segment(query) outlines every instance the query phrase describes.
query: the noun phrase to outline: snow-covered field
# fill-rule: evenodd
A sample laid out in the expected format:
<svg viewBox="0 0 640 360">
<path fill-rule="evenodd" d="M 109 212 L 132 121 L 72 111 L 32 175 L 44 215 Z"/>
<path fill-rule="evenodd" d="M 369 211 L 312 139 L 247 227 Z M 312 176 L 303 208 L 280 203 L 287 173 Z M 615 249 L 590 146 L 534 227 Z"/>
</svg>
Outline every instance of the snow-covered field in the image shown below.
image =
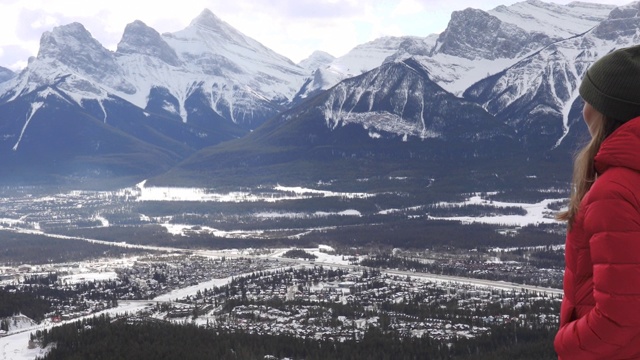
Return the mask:
<svg viewBox="0 0 640 360">
<path fill-rule="evenodd" d="M 146 186 L 146 181 L 135 186 L 114 191 L 75 191 L 37 196 L 27 195 L 20 198 L 2 198 L 10 211 L 0 212 L 0 229 L 31 231 L 35 234 L 46 231 L 50 227 L 85 227 L 89 224 L 94 227 L 117 226 L 123 215 L 130 224 L 156 224 L 165 227 L 171 234 L 188 236 L 192 234 L 203 233 L 226 238 L 270 238 L 273 233 L 280 237 L 299 237 L 322 228 L 328 229 L 335 224 L 340 224 L 345 217 L 360 218 L 358 224 L 366 224 L 370 216 L 377 222 L 384 216 L 395 217 L 404 214 L 409 218 L 460 221 L 464 223 L 482 223 L 515 227 L 533 224 L 551 224 L 556 222 L 553 217 L 555 211 L 549 207 L 559 201 L 557 192 L 549 192 L 549 199 L 534 203 L 512 203 L 493 201 L 478 194 L 472 194 L 464 201 L 459 203 L 417 204 L 393 207 L 375 199 L 380 193 L 333 191 L 295 186 L 266 186 L 244 191 L 222 192 L 206 188 L 156 187 Z M 463 207 L 467 205 L 482 205 L 495 208 L 516 207 L 524 209 L 526 213 L 522 215 L 470 216 L 458 216 L 446 217 L 429 215 L 427 208 L 432 205 L 443 207 Z M 199 210 L 193 214 L 171 213 L 173 204 L 186 202 L 201 203 L 212 203 L 213 212 Z M 159 207 L 168 209 L 166 215 L 158 216 L 144 213 L 145 203 L 159 203 Z M 305 228 L 277 228 L 280 220 L 285 225 L 287 219 L 304 220 Z M 396 196 L 402 205 L 402 194 L 384 194 L 388 196 Z M 378 208 L 373 212 L 367 209 L 372 202 Z M 240 223 L 253 223 L 258 226 L 234 226 Z M 321 183 L 317 188 L 325 188 L 331 184 Z M 304 206 L 300 206 L 304 200 L 311 200 Z M 311 220 L 318 220 L 318 226 Z M 373 199 L 366 202 L 362 199 Z"/>
<path fill-rule="evenodd" d="M 129 189 L 136 198 L 137 201 L 186 201 L 209 202 L 232 202 L 236 203 L 265 201 L 263 202 L 277 202 L 291 200 L 309 199 L 315 197 L 332 197 L 349 199 L 374 197 L 376 194 L 337 192 L 299 187 L 289 187 L 277 185 L 272 188 L 257 192 L 239 192 L 241 191 L 222 193 L 212 192 L 208 189 L 200 188 L 160 187 L 149 187 L 145 186 L 146 182 L 142 182 L 133 189 Z"/>
<path fill-rule="evenodd" d="M 459 203 L 439 203 L 438 205 L 444 207 L 450 206 L 483 205 L 499 208 L 512 207 L 522 207 L 527 213 L 523 215 L 508 215 L 488 216 L 474 217 L 468 216 L 446 217 L 437 217 L 429 216 L 428 219 L 449 220 L 460 221 L 464 223 L 480 223 L 507 226 L 521 226 L 541 224 L 555 224 L 559 222 L 554 218 L 556 211 L 549 208 L 550 205 L 565 199 L 547 199 L 537 203 L 511 203 L 487 200 L 476 194 Z"/>
<path fill-rule="evenodd" d="M 305 199 L 315 196 L 343 198 L 347 199 L 372 197 L 377 194 L 332 192 L 306 188 L 277 186 L 273 189 L 282 193 L 266 193 L 261 194 L 243 193 L 231 193 L 223 194 L 207 193 L 205 189 L 185 188 L 146 188 L 142 182 L 139 186 L 140 194 L 137 201 L 207 201 L 230 202 L 248 202 L 265 201 L 270 202 Z M 523 215 L 505 215 L 472 217 L 468 216 L 436 217 L 425 214 L 428 219 L 460 221 L 464 223 L 481 223 L 505 226 L 521 226 L 541 224 L 554 224 L 559 222 L 554 217 L 555 211 L 548 206 L 554 204 L 565 199 L 557 198 L 546 199 L 536 203 L 515 203 L 495 201 L 484 198 L 478 194 L 474 194 L 461 203 L 437 203 L 442 207 L 452 206 L 481 205 L 498 208 L 513 207 L 520 207 L 527 212 Z M 314 211 L 310 212 L 282 212 L 268 211 L 255 213 L 251 216 L 260 219 L 275 219 L 288 218 L 292 219 L 315 218 L 334 216 L 364 216 L 360 211 L 353 209 L 349 209 L 339 212 Z M 259 235 L 260 231 L 246 232 L 223 231 L 210 228 L 203 228 L 198 231 L 206 231 L 220 237 L 242 237 Z M 379 210 L 377 214 L 386 215 L 404 212 L 415 212 L 421 210 L 421 205 L 404 208 L 392 208 Z M 189 225 L 167 224 L 163 225 L 172 233 L 179 234 L 189 229 Z"/>
<path fill-rule="evenodd" d="M 105 272 L 95 272 L 79 273 L 60 277 L 59 280 L 63 283 L 69 284 L 73 284 L 85 282 L 90 281 L 104 281 L 117 279 L 117 274 L 113 271 L 109 271 Z"/>
</svg>

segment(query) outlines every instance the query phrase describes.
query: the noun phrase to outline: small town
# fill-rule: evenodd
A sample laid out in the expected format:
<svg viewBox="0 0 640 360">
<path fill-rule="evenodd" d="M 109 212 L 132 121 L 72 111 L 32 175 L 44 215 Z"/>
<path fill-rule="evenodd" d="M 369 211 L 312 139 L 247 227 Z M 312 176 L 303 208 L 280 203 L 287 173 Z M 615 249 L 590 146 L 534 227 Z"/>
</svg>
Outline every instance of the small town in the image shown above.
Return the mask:
<svg viewBox="0 0 640 360">
<path fill-rule="evenodd" d="M 506 289 L 430 279 L 428 274 L 416 272 L 403 276 L 364 266 L 334 267 L 309 262 L 293 264 L 275 259 L 234 257 L 212 258 L 175 254 L 170 255 L 140 257 L 131 262 L 93 263 L 57 265 L 22 266 L 12 271 L 3 267 L 2 289 L 9 292 L 33 292 L 44 298 L 52 307 L 39 321 L 55 323 L 80 318 L 109 309 L 117 309 L 120 304 L 138 300 L 141 305 L 138 312 L 129 316 L 178 323 L 190 323 L 227 332 L 245 332 L 259 334 L 284 334 L 298 337 L 337 341 L 362 338 L 371 326 L 403 336 L 430 338 L 443 341 L 460 338 L 469 338 L 490 332 L 491 326 L 557 327 L 560 296 L 541 291 L 536 292 L 524 289 Z M 6 318 L 1 335 L 7 335 L 20 329 L 13 329 L 11 318 Z M 78 272 L 81 266 L 95 271 L 83 274 Z"/>
<path fill-rule="evenodd" d="M 321 266 L 302 266 L 235 278 L 227 285 L 190 296 L 170 306 L 181 306 L 182 311 L 188 311 L 191 320 L 228 330 L 275 334 L 283 333 L 303 337 L 328 338 L 332 340 L 359 339 L 370 326 L 378 327 L 385 331 L 394 331 L 403 336 L 420 337 L 424 335 L 440 340 L 462 337 L 472 337 L 489 331 L 489 326 L 521 321 L 526 326 L 556 326 L 558 319 L 557 314 L 560 298 L 540 293 L 500 290 L 476 286 L 429 280 L 419 276 L 402 276 L 389 274 L 373 269 L 334 269 Z M 199 311 L 208 309 L 207 305 L 213 305 L 211 312 Z"/>
</svg>

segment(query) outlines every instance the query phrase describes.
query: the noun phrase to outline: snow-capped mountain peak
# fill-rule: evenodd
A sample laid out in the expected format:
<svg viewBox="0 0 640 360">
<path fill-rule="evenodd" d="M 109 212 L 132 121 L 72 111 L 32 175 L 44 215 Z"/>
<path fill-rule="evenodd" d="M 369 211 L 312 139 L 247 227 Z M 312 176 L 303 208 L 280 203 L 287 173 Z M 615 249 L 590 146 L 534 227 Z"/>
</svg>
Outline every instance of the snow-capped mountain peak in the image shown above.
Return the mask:
<svg viewBox="0 0 640 360">
<path fill-rule="evenodd" d="M 86 74 L 98 76 L 103 73 L 112 73 L 118 71 L 118 67 L 111 52 L 105 48 L 86 30 L 82 24 L 76 22 L 66 25 L 57 27 L 50 31 L 44 33 L 41 38 L 38 59 L 54 59 L 70 67 L 70 68 Z"/>
<path fill-rule="evenodd" d="M 72 99 L 79 104 L 84 98 L 91 99 L 101 99 L 107 96 L 106 88 L 113 92 L 130 96 L 136 92 L 135 86 L 125 78 L 124 73 L 116 60 L 115 54 L 102 46 L 79 22 L 70 24 L 56 27 L 51 31 L 47 31 L 41 36 L 40 49 L 36 58 L 30 59 L 28 67 L 17 76 L 3 83 L 0 89 L 0 97 L 11 98 L 39 89 L 44 89 L 49 86 L 55 86 L 57 90 L 53 92 L 64 91 L 67 96 L 67 100 Z M 45 89 L 43 94 L 53 94 Z"/>
<path fill-rule="evenodd" d="M 216 33 L 215 40 L 223 40 L 219 43 L 232 43 L 247 46 L 250 42 L 246 36 L 219 18 L 212 12 L 208 9 L 204 9 L 197 17 L 193 19 L 187 29 L 192 28 L 198 29 L 201 31 Z"/>
<path fill-rule="evenodd" d="M 198 26 L 196 25 L 207 27 L 214 29 L 223 27 L 227 24 L 218 17 L 210 10 L 205 8 L 198 16 L 191 21 L 190 26 Z"/>
<path fill-rule="evenodd" d="M 148 26 L 141 21 L 137 20 L 127 25 L 123 34 L 122 38 L 117 47 L 117 53 L 122 54 L 139 54 L 157 57 L 169 65 L 178 66 L 181 62 L 176 53 L 164 40 L 156 30 Z"/>
<path fill-rule="evenodd" d="M 322 51 L 314 51 L 308 58 L 304 59 L 298 63 L 298 67 L 299 66 L 307 70 L 311 73 L 315 70 L 321 67 L 325 67 L 335 60 L 334 56 L 326 52 Z"/>
<path fill-rule="evenodd" d="M 448 27 L 439 37 L 436 52 L 473 60 L 482 59 L 514 58 L 525 54 L 552 41 L 545 35 L 528 33 L 519 26 L 501 21 L 499 18 L 479 9 L 468 8 L 462 11 L 453 11 Z"/>
<path fill-rule="evenodd" d="M 407 36 L 403 37 L 383 37 L 357 46 L 353 49 L 343 56 L 335 59 L 328 64 L 320 67 L 312 74 L 296 96 L 299 99 L 304 99 L 320 91 L 328 89 L 345 79 L 359 75 L 380 66 L 389 58 L 398 52 L 407 41 L 429 42 L 430 38 L 425 39 L 417 37 Z"/>
<path fill-rule="evenodd" d="M 60 26 L 42 35 L 40 52 L 17 77 L 9 72 L 0 84 L 0 153 L 10 152 L 14 163 L 30 162 L 35 159 L 55 158 L 75 169 L 100 172 L 103 165 L 111 170 L 129 166 L 126 159 L 131 159 L 137 169 L 124 171 L 143 172 L 170 164 L 200 148 L 242 136 L 279 112 L 299 88 L 306 74 L 302 68 L 233 28 L 205 9 L 185 30 L 161 35 L 141 21 L 135 21 L 127 26 L 115 53 L 106 49 L 78 22 Z"/>
<path fill-rule="evenodd" d="M 486 13 L 498 18 L 503 22 L 515 25 L 530 33 L 544 34 L 553 39 L 562 39 L 586 32 L 600 21 L 604 20 L 615 7 L 612 5 L 588 3 L 576 1 L 563 5 L 537 0 L 528 0 L 508 6 L 500 6 Z"/>
<path fill-rule="evenodd" d="M 330 138 L 339 132 L 347 140 L 352 133 L 363 135 L 367 143 L 419 139 L 413 146 L 436 138 L 444 143 L 455 138 L 492 140 L 496 134 L 545 151 L 563 143 L 579 120 L 576 112 L 577 86 L 588 65 L 598 57 L 622 45 L 640 42 L 640 2 L 619 8 L 575 2 L 566 6 L 530 0 L 486 11 L 471 8 L 454 13 L 445 32 L 427 37 L 385 37 L 360 45 L 339 59 L 318 51 L 298 65 L 237 30 L 205 8 L 184 30 L 162 34 L 138 20 L 128 24 L 115 52 L 107 50 L 78 22 L 58 27 L 42 35 L 40 52 L 19 75 L 0 70 L 0 152 L 9 149 L 16 162 L 54 153 L 62 159 L 89 153 L 128 159 L 134 152 L 142 165 L 146 153 L 157 151 L 162 166 L 178 161 L 199 149 L 248 134 L 261 134 L 258 128 L 269 118 L 283 124 L 298 116 L 302 137 L 291 134 L 291 138 L 313 138 L 319 128 Z M 67 152 L 57 152 L 46 138 L 54 131 L 60 145 L 70 144 Z M 320 127 L 307 128 L 308 115 L 319 121 Z M 304 98 L 317 94 L 313 101 L 303 102 Z M 96 167 L 100 168 L 105 158 L 99 158 Z M 459 128 L 465 128 L 462 138 Z"/>
<path fill-rule="evenodd" d="M 575 129 L 583 126 L 580 116 L 579 93 L 578 88 L 586 70 L 592 63 L 602 56 L 617 48 L 638 44 L 640 31 L 639 2 L 634 4 L 612 10 L 610 16 L 585 33 L 567 38 L 544 47 L 492 76 L 487 77 L 467 88 L 464 97 L 482 104 L 484 108 L 506 123 L 516 126 L 520 132 L 543 135 L 534 142 L 552 148 L 560 146 L 577 133 Z M 530 134 L 530 139 L 536 136 Z"/>
</svg>

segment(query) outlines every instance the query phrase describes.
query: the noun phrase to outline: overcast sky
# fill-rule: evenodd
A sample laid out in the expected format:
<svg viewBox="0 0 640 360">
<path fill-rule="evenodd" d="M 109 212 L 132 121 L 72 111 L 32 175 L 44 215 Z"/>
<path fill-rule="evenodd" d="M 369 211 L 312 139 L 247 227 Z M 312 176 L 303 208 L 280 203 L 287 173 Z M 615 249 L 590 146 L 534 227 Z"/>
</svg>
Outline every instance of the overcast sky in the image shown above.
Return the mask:
<svg viewBox="0 0 640 360">
<path fill-rule="evenodd" d="M 237 29 L 297 63 L 316 50 L 322 50 L 340 57 L 357 45 L 384 36 L 416 35 L 421 36 L 443 32 L 452 12 L 470 7 L 488 10 L 501 5 L 510 5 L 519 1 L 513 0 L 171 0 L 166 1 L 150 0 L 0 0 L 0 65 L 15 70 L 25 67 L 29 57 L 37 54 L 40 36 L 54 27 L 80 21 L 106 48 L 114 50 L 122 35 L 125 26 L 135 20 L 141 20 L 161 33 L 178 31 L 184 28 L 206 8 Z M 629 4 L 632 0 L 581 0 L 589 2 L 620 5 Z M 567 5 L 568 0 L 545 0 Z"/>
</svg>

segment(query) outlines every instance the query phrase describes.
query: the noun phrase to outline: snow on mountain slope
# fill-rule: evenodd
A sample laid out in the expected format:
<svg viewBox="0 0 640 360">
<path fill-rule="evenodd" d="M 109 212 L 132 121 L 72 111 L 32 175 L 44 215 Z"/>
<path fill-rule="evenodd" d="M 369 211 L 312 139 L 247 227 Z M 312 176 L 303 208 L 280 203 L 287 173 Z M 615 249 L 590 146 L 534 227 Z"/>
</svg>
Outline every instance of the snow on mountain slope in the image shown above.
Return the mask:
<svg viewBox="0 0 640 360">
<path fill-rule="evenodd" d="M 253 122 L 252 127 L 259 125 L 252 117 L 260 113 L 273 114 L 278 111 L 275 106 L 287 103 L 299 89 L 306 75 L 305 70 L 294 64 L 288 59 L 276 53 L 254 40 L 242 34 L 218 18 L 208 10 L 204 10 L 188 27 L 175 33 L 163 33 L 163 38 L 178 55 L 182 62 L 179 75 L 173 68 L 161 67 L 158 74 L 151 74 L 152 82 L 148 85 L 164 87 L 179 100 L 180 107 L 179 112 L 184 121 L 187 116 L 184 105 L 187 98 L 199 90 L 204 95 L 213 111 L 222 117 L 229 117 L 232 122 Z M 151 76 L 143 68 L 127 66 L 141 71 L 131 71 L 130 75 L 138 78 L 141 84 Z"/>
<path fill-rule="evenodd" d="M 444 90 L 431 80 L 429 74 L 421 64 L 411 58 L 401 62 L 387 63 L 362 75 L 343 81 L 328 91 L 327 98 L 322 107 L 323 116 L 327 127 L 334 129 L 351 124 L 358 124 L 368 130 L 370 138 L 379 138 L 390 134 L 401 138 L 406 142 L 411 136 L 422 140 L 430 138 L 451 138 L 458 137 L 473 141 L 494 136 L 495 122 L 492 117 L 477 105 L 457 98 Z"/>
<path fill-rule="evenodd" d="M 482 79 L 516 63 L 524 57 L 553 42 L 583 33 L 594 27 L 604 20 L 615 6 L 577 2 L 561 5 L 535 0 L 528 0 L 508 6 L 500 6 L 487 12 L 471 8 L 454 13 L 447 29 L 441 35 L 434 34 L 424 38 L 414 37 L 382 38 L 358 46 L 344 56 L 338 58 L 329 65 L 318 69 L 307 82 L 298 96 L 303 97 L 331 87 L 343 80 L 379 66 L 386 61 L 401 61 L 410 57 L 417 57 L 428 69 L 433 79 L 448 91 L 460 95 L 472 84 Z M 450 40 L 445 39 L 446 35 L 450 33 Z M 455 44 L 447 43 L 452 40 Z"/>
<path fill-rule="evenodd" d="M 109 93 L 117 93 L 129 96 L 135 94 L 136 88 L 125 76 L 123 69 L 119 66 L 113 53 L 106 49 L 79 23 L 73 23 L 55 28 L 51 31 L 44 33 L 41 38 L 39 53 L 19 75 L 6 82 L 0 83 L 0 102 L 10 102 L 35 91 L 39 94 L 36 98 L 43 101 L 51 96 L 82 106 L 83 100 L 96 100 L 103 110 L 105 120 L 107 115 L 104 109 L 104 101 L 109 99 Z"/>
<path fill-rule="evenodd" d="M 404 137 L 405 141 L 410 136 L 422 139 L 442 136 L 427 125 L 424 114 L 426 108 L 424 99 L 432 89 L 428 84 L 424 84 L 425 80 L 418 76 L 407 76 L 407 73 L 420 72 L 408 64 L 399 63 L 407 67 L 382 67 L 362 75 L 362 78 L 354 79 L 338 84 L 330 93 L 324 109 L 324 116 L 327 122 L 327 126 L 333 129 L 352 123 L 360 124 L 369 129 L 370 135 L 375 138 L 381 136 L 380 131 Z M 385 97 L 389 97 L 390 110 L 381 106 Z"/>
<path fill-rule="evenodd" d="M 173 48 L 170 47 L 157 31 L 149 27 L 141 21 L 137 20 L 132 23 L 128 24 L 125 29 L 121 40 L 118 45 L 117 50 L 117 54 L 137 54 L 150 56 L 161 60 L 169 65 L 176 66 L 181 66 L 181 61 Z"/>
<path fill-rule="evenodd" d="M 356 76 L 375 68 L 381 65 L 386 58 L 396 53 L 405 40 L 410 39 L 423 40 L 417 37 L 405 36 L 407 37 L 385 37 L 357 46 L 345 55 L 338 58 L 330 64 L 329 68 L 348 77 Z"/>
<path fill-rule="evenodd" d="M 186 63 L 191 68 L 195 71 L 200 71 L 207 75 L 229 77 L 251 88 L 254 92 L 263 96 L 267 99 L 277 99 L 284 102 L 294 94 L 302 84 L 303 78 L 306 74 L 303 69 L 294 64 L 288 59 L 274 52 L 253 39 L 245 36 L 218 18 L 210 10 L 204 10 L 186 29 L 170 34 L 164 34 L 164 38 Z"/>
<path fill-rule="evenodd" d="M 80 23 L 73 23 L 68 25 L 57 27 L 52 31 L 44 33 L 41 38 L 38 59 L 54 59 L 64 64 L 69 72 L 80 74 L 90 80 L 121 92 L 129 94 L 135 91 L 133 87 L 123 76 L 122 70 L 118 65 L 112 52 L 103 47 Z"/>
<path fill-rule="evenodd" d="M 472 60 L 445 54 L 436 54 L 432 56 L 422 56 L 416 57 L 429 71 L 434 81 L 448 91 L 459 96 L 468 88 L 475 83 L 493 74 L 511 66 L 519 61 L 519 59 L 480 59 Z"/>
<path fill-rule="evenodd" d="M 482 104 L 491 113 L 519 129 L 534 127 L 540 127 L 543 120 L 547 124 L 537 130 L 551 141 L 551 146 L 558 146 L 563 143 L 575 124 L 581 124 L 577 102 L 579 84 L 586 70 L 594 61 L 613 50 L 639 43 L 640 20 L 637 16 L 640 11 L 640 2 L 612 10 L 610 17 L 583 35 L 557 42 L 523 59 L 512 66 L 472 86 L 464 93 L 464 97 Z"/>
<path fill-rule="evenodd" d="M 523 143 L 548 149 L 566 137 L 570 127 L 577 120 L 572 106 L 577 96 L 577 85 L 587 64 L 613 47 L 632 43 L 631 38 L 621 42 L 618 37 L 623 33 L 636 34 L 636 27 L 631 24 L 609 25 L 617 18 L 630 18 L 636 7 L 621 8 L 605 5 L 573 3 L 564 6 L 529 0 L 509 7 L 503 6 L 488 12 L 470 8 L 453 14 L 447 30 L 434 41 L 410 37 L 370 43 L 355 49 L 349 56 L 337 59 L 325 69 L 318 70 L 314 75 L 313 83 L 317 85 L 327 80 L 339 81 L 341 76 L 355 76 L 352 70 L 367 63 L 359 60 L 358 56 L 369 56 L 369 65 L 381 57 L 367 55 L 366 51 L 375 45 L 373 53 L 392 52 L 383 62 L 399 62 L 412 57 L 428 72 L 429 78 L 449 92 L 478 102 L 504 123 L 519 130 Z M 383 111 L 373 111 L 374 98 L 371 94 L 379 91 L 374 82 L 366 86 L 373 88 L 370 92 L 365 87 L 349 88 L 354 83 L 350 80 L 341 82 L 331 90 L 330 106 L 325 114 L 329 127 L 335 127 L 339 124 L 357 123 L 370 130 L 373 135 L 382 132 L 427 138 L 439 135 L 420 124 L 425 122 L 404 113 L 404 109 L 394 108 Z M 400 86 L 390 100 L 391 104 L 407 104 L 406 86 Z M 615 45 L 602 40 L 609 37 L 618 39 L 619 44 Z M 592 30 L 593 35 L 585 37 L 580 36 Z M 476 89 L 472 92 L 464 93 L 468 88 Z M 421 107 L 415 100 L 412 107 Z M 547 138 L 543 142 L 535 136 Z M 479 81 L 483 86 L 473 87 Z M 386 77 L 383 81 L 394 82 Z M 612 19 L 606 20 L 610 12 Z"/>
<path fill-rule="evenodd" d="M 128 25 L 115 53 L 104 48 L 81 24 L 75 23 L 57 27 L 43 34 L 39 54 L 19 76 L 0 84 L 0 100 L 9 101 L 42 87 L 54 84 L 67 96 L 81 105 L 84 100 L 97 100 L 101 105 L 110 96 L 117 96 L 143 109 L 147 108 L 153 89 L 164 89 L 169 97 L 177 100 L 175 104 L 170 101 L 166 104 L 166 110 L 182 118 L 183 122 L 188 121 L 189 111 L 185 104 L 193 94 L 206 99 L 207 106 L 221 118 L 234 123 L 245 123 L 247 128 L 253 128 L 278 111 L 280 106 L 288 102 L 301 86 L 307 73 L 288 59 L 272 51 L 223 22 L 208 10 L 204 10 L 186 29 L 177 32 L 160 35 L 153 29 L 138 21 Z"/>
<path fill-rule="evenodd" d="M 154 89 L 164 89 L 167 95 L 176 99 L 175 103 L 164 98 L 163 109 L 172 114 L 179 116 L 183 122 L 187 122 L 189 115 L 186 104 L 190 96 L 200 93 L 206 96 L 208 106 L 220 117 L 235 123 L 242 123 L 255 121 L 250 115 L 265 112 L 274 111 L 267 94 L 261 92 L 258 84 L 249 82 L 254 80 L 247 72 L 240 71 L 237 64 L 223 56 L 214 54 L 204 43 L 194 45 L 201 41 L 196 37 L 190 38 L 184 37 L 181 42 L 191 42 L 194 50 L 200 49 L 199 57 L 206 60 L 200 61 L 191 61 L 190 57 L 196 58 L 194 54 L 184 55 L 168 44 L 174 42 L 173 35 L 169 34 L 162 36 L 142 23 L 138 22 L 127 26 L 117 50 L 117 61 L 127 76 L 136 87 L 135 94 L 125 94 L 118 92 L 117 95 L 143 109 L 148 108 L 151 95 Z M 282 94 L 275 92 L 279 102 Z"/>
<path fill-rule="evenodd" d="M 330 54 L 323 51 L 314 51 L 309 57 L 299 62 L 298 65 L 299 66 L 311 73 L 317 69 L 328 65 L 337 58 Z"/>
<path fill-rule="evenodd" d="M 359 75 L 375 68 L 383 64 L 385 60 L 397 53 L 407 41 L 425 44 L 423 47 L 429 47 L 429 42 L 434 40 L 434 37 L 424 38 L 407 36 L 405 37 L 383 37 L 357 46 L 342 57 L 337 58 L 327 65 L 318 68 L 307 81 L 296 97 L 301 98 L 305 98 L 322 90 L 328 89 L 345 79 Z"/>
<path fill-rule="evenodd" d="M 605 19 L 614 7 L 609 5 L 603 5 L 574 2 L 566 5 L 558 5 L 535 0 L 529 0 L 509 6 L 501 6 L 487 12 L 471 9 L 454 13 L 447 29 L 440 36 L 432 54 L 416 58 L 429 70 L 435 81 L 445 89 L 455 94 L 460 95 L 476 82 L 500 72 L 554 42 L 572 37 L 592 29 Z"/>
<path fill-rule="evenodd" d="M 614 5 L 588 3 L 584 2 L 572 2 L 566 5 L 562 5 L 536 0 L 528 0 L 508 6 L 500 6 L 487 12 L 506 23 L 515 24 L 525 31 L 542 33 L 552 38 L 561 39 L 584 33 L 608 17 L 609 13 L 614 9 Z"/>
<path fill-rule="evenodd" d="M 57 27 L 42 35 L 39 53 L 20 74 L 0 83 L 0 160 L 2 169 L 16 175 L 13 181 L 22 177 L 21 171 L 27 171 L 35 179 L 73 179 L 85 177 L 146 177 L 165 170 L 199 149 L 243 136 L 283 110 L 308 75 L 304 69 L 240 33 L 218 19 L 210 11 L 206 10 L 184 30 L 173 34 L 161 34 L 138 20 L 128 25 L 115 53 L 106 49 L 80 24 L 74 23 Z"/>
</svg>

